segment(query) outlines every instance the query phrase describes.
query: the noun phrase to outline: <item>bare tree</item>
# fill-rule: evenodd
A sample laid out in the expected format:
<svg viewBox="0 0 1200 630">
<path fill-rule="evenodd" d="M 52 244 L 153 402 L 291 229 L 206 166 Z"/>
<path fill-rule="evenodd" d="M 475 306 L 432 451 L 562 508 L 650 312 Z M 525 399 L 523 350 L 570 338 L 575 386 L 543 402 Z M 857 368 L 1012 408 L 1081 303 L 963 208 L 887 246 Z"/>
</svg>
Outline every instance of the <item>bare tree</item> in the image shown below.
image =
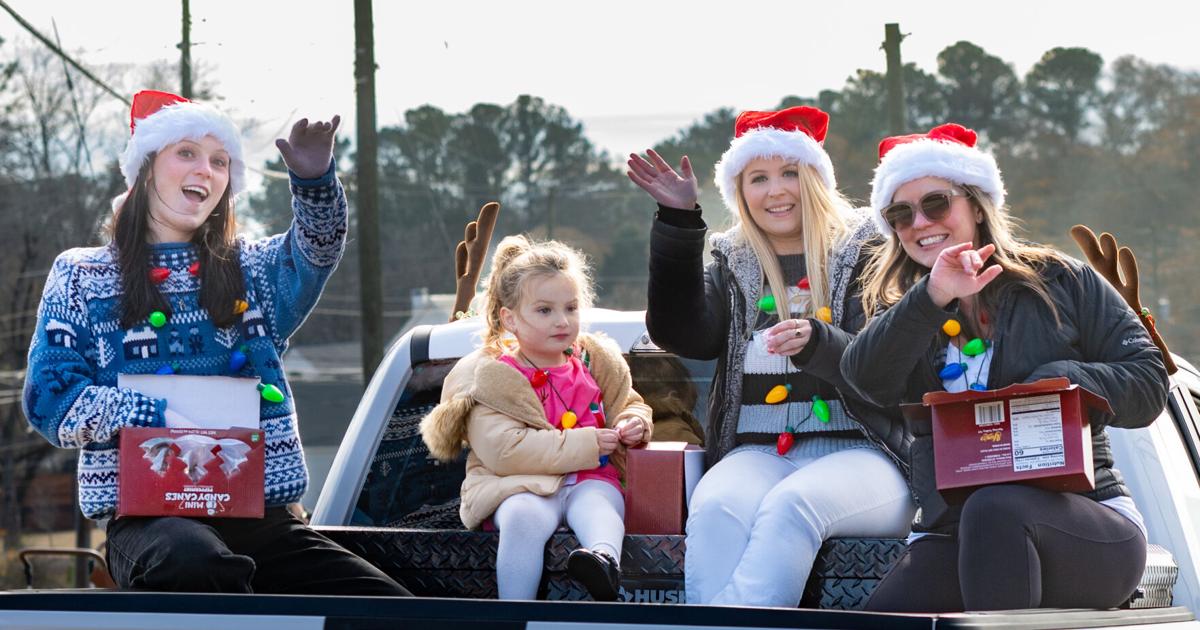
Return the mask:
<svg viewBox="0 0 1200 630">
<path fill-rule="evenodd" d="M 18 546 L 25 527 L 27 496 L 34 473 L 49 461 L 56 468 L 70 467 L 71 454 L 63 452 L 47 461 L 54 449 L 46 440 L 32 432 L 21 410 L 20 401 L 28 348 L 34 330 L 42 286 L 55 254 L 69 247 L 95 243 L 98 218 L 107 214 L 108 200 L 120 186 L 116 177 L 102 168 L 96 173 L 87 147 L 94 135 L 90 121 L 103 97 L 100 89 L 69 80 L 62 67 L 49 52 L 39 48 L 0 49 L 0 110 L 3 114 L 3 139 L 0 146 L 0 256 L 0 366 L 0 525 L 5 531 L 5 548 Z"/>
</svg>

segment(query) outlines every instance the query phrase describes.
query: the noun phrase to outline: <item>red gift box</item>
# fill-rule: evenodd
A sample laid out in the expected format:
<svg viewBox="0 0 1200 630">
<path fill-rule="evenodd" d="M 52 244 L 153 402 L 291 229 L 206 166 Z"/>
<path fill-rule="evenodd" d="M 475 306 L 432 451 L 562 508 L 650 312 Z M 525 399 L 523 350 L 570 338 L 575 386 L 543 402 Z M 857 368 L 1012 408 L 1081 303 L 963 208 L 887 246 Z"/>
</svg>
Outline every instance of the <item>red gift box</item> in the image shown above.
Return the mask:
<svg viewBox="0 0 1200 630">
<path fill-rule="evenodd" d="M 264 435 L 261 430 L 242 428 L 216 429 L 125 428 L 120 431 L 120 457 L 117 516 L 160 516 L 261 518 L 264 513 Z"/>
<path fill-rule="evenodd" d="M 937 489 L 948 490 L 1011 482 L 1020 482 L 1056 491 L 1079 492 L 1094 489 L 1094 471 L 1088 414 L 1091 409 L 1112 413 L 1108 400 L 1062 378 L 1052 378 L 1026 384 L 1016 384 L 997 390 L 926 393 L 922 401 L 931 413 Z"/>
<path fill-rule="evenodd" d="M 626 459 L 625 526 L 626 534 L 683 534 L 687 515 L 687 503 L 690 493 L 703 470 L 703 449 L 685 442 L 650 442 L 643 447 L 628 450 Z"/>
</svg>

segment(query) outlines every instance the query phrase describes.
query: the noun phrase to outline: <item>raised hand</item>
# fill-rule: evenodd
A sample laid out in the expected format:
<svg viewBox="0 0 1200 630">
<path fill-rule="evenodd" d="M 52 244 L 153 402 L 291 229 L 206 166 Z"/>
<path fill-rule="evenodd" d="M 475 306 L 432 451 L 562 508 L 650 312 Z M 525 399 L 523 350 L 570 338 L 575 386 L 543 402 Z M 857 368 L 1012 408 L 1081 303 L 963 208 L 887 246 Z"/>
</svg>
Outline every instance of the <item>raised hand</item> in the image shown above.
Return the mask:
<svg viewBox="0 0 1200 630">
<path fill-rule="evenodd" d="M 689 209 L 695 208 L 698 197 L 698 184 L 688 157 L 684 156 L 681 160 L 678 172 L 671 167 L 661 156 L 651 149 L 647 149 L 648 160 L 636 154 L 630 154 L 627 163 L 628 167 L 627 174 L 632 181 L 644 190 L 661 205 L 672 208 Z"/>
<path fill-rule="evenodd" d="M 335 115 L 330 122 L 319 121 L 311 123 L 305 118 L 298 121 L 293 125 L 288 140 L 277 139 L 276 144 L 287 167 L 298 176 L 305 179 L 314 179 L 323 175 L 328 168 L 333 154 L 333 145 L 336 131 L 340 123 L 340 116 Z"/>
<path fill-rule="evenodd" d="M 995 244 L 989 244 L 977 250 L 973 249 L 971 242 L 964 242 L 944 249 L 938 256 L 931 270 L 927 288 L 929 295 L 939 307 L 944 307 L 953 300 L 975 295 L 1002 273 L 1002 268 L 996 263 L 984 269 L 984 263 L 995 251 Z"/>
</svg>

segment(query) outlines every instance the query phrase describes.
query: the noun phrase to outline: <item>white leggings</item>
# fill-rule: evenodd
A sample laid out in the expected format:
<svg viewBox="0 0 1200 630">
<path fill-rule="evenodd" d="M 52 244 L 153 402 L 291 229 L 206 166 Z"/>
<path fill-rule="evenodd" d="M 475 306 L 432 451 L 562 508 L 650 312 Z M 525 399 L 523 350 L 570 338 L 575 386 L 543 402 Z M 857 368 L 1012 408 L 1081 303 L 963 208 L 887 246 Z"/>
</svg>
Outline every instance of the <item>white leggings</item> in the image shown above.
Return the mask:
<svg viewBox="0 0 1200 630">
<path fill-rule="evenodd" d="M 909 530 L 914 510 L 905 480 L 891 459 L 875 449 L 853 448 L 818 457 L 781 456 L 769 450 L 754 448 L 734 451 L 719 462 L 701 478 L 690 502 L 687 529 L 685 565 L 686 596 L 688 603 L 797 607 L 817 552 L 825 539 L 833 537 L 903 537 Z"/>
<path fill-rule="evenodd" d="M 535 599 L 544 563 L 544 547 L 551 536 L 563 522 L 574 532 L 582 547 L 606 552 L 619 562 L 621 557 L 624 529 L 624 501 L 620 491 L 605 481 L 589 479 L 575 485 L 565 486 L 553 495 L 543 497 L 532 493 L 524 492 L 506 498 L 495 511 L 494 522 L 500 532 L 496 561 L 499 599 Z"/>
</svg>

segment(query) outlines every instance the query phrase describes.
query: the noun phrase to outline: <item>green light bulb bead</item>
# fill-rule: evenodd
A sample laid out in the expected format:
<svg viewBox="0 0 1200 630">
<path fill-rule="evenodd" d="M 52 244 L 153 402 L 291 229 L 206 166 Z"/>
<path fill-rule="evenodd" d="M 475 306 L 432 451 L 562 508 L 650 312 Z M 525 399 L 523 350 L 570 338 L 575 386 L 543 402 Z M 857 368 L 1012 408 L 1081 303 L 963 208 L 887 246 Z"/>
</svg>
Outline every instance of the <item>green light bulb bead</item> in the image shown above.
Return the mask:
<svg viewBox="0 0 1200 630">
<path fill-rule="evenodd" d="M 828 403 L 819 396 L 813 396 L 812 400 L 813 402 L 812 410 L 814 414 L 820 422 L 825 423 L 830 422 L 830 411 Z"/>
<path fill-rule="evenodd" d="M 275 403 L 282 403 L 285 398 L 281 390 L 276 386 L 272 384 L 260 384 L 258 388 L 263 399 Z"/>
<path fill-rule="evenodd" d="M 986 347 L 982 339 L 978 338 L 974 338 L 962 347 L 962 354 L 973 357 L 982 354 L 986 351 Z"/>
</svg>

